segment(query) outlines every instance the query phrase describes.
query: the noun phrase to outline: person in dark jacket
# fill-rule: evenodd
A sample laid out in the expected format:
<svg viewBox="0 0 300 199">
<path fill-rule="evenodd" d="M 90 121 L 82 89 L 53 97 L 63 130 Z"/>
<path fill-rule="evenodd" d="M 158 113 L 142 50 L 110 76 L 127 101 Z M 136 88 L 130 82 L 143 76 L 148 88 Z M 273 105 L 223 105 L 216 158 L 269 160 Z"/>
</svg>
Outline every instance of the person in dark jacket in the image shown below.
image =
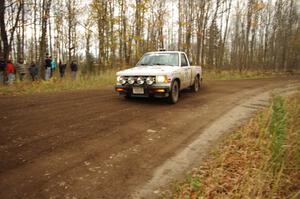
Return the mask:
<svg viewBox="0 0 300 199">
<path fill-rule="evenodd" d="M 71 73 L 73 74 L 71 74 L 72 80 L 76 80 L 76 76 L 78 69 L 78 67 L 75 61 L 72 61 L 71 66 L 70 64 L 71 69 Z"/>
<path fill-rule="evenodd" d="M 60 77 L 63 78 L 65 73 L 66 65 L 67 64 L 62 63 L 61 59 L 59 62 L 59 67 Z"/>
<path fill-rule="evenodd" d="M 15 69 L 11 61 L 12 60 L 8 60 L 7 64 L 6 65 L 6 73 L 8 78 L 8 82 L 6 83 L 11 84 L 12 84 L 15 76 Z"/>
<path fill-rule="evenodd" d="M 36 81 L 38 78 L 38 70 L 39 72 L 38 68 L 34 62 L 32 62 L 28 70 L 29 70 L 29 72 L 32 78 L 32 81 Z"/>
<path fill-rule="evenodd" d="M 50 57 L 47 53 L 45 61 L 45 80 L 49 80 L 51 76 L 51 72 L 52 64 L 51 65 L 52 61 L 51 56 Z"/>
<path fill-rule="evenodd" d="M 4 84 L 4 80 L 5 78 L 4 79 L 5 75 L 6 65 L 5 61 L 3 57 L 0 57 L 0 84 Z"/>
</svg>

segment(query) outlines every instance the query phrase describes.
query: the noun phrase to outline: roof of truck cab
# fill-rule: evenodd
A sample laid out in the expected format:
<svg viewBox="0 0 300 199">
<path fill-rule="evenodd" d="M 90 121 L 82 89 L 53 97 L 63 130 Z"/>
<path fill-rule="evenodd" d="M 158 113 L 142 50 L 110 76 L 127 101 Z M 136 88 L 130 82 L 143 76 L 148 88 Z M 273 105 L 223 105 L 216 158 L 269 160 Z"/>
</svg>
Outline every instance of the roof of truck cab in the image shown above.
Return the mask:
<svg viewBox="0 0 300 199">
<path fill-rule="evenodd" d="M 145 53 L 146 54 L 150 53 L 148 54 L 153 53 L 185 53 L 181 51 L 154 51 Z"/>
</svg>

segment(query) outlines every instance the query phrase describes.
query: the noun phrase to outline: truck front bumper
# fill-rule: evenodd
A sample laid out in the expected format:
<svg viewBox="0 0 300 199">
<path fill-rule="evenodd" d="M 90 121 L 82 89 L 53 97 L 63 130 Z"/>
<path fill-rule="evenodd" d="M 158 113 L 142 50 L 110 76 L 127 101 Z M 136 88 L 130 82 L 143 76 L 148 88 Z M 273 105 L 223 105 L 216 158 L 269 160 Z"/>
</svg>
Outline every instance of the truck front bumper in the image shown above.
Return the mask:
<svg viewBox="0 0 300 199">
<path fill-rule="evenodd" d="M 152 86 L 146 85 L 131 85 L 127 84 L 125 85 L 116 85 L 115 87 L 115 91 L 124 96 L 139 97 L 149 97 L 151 96 L 161 98 L 168 97 L 169 95 L 170 90 L 170 86 L 151 85 Z M 139 93 L 133 92 L 137 89 L 135 88 L 139 88 L 139 91 L 144 91 L 142 92 L 137 92 Z"/>
</svg>

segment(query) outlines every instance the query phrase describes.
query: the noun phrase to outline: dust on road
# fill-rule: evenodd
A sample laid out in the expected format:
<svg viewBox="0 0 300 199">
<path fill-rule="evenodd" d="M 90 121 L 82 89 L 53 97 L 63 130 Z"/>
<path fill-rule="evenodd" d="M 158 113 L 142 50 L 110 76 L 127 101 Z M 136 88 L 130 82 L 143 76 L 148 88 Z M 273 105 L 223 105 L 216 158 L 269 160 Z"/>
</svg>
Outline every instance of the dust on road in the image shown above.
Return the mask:
<svg viewBox="0 0 300 199">
<path fill-rule="evenodd" d="M 137 187 L 151 179 L 154 169 L 183 149 L 192 141 L 201 134 L 202 130 L 243 100 L 257 95 L 258 93 L 290 84 L 300 82 L 298 77 L 254 80 L 212 81 L 206 83 L 199 93 L 184 91 L 181 95 L 179 103 L 175 105 L 168 105 L 164 100 L 150 99 L 135 99 L 127 100 L 120 98 L 109 88 L 103 90 L 67 92 L 54 94 L 42 94 L 22 96 L 0 96 L 0 160 L 0 198 L 128 198 Z"/>
</svg>

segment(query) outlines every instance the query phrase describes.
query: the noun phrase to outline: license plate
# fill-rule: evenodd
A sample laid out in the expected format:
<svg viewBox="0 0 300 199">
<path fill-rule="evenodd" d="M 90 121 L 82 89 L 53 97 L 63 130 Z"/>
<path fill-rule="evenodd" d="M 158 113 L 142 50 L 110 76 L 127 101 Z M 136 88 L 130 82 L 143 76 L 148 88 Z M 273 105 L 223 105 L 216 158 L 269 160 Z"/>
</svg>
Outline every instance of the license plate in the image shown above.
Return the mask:
<svg viewBox="0 0 300 199">
<path fill-rule="evenodd" d="M 144 94 L 144 88 L 140 87 L 133 87 L 133 94 Z"/>
</svg>

